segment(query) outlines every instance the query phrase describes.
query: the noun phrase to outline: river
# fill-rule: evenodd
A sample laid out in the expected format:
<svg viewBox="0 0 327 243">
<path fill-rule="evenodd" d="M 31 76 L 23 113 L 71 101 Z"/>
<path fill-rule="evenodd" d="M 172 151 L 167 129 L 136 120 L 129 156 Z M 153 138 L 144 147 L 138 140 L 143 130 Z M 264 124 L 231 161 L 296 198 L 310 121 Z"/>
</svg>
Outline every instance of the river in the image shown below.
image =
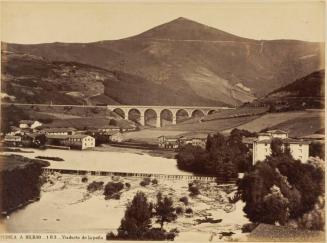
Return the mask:
<svg viewBox="0 0 327 243">
<path fill-rule="evenodd" d="M 137 173 L 147 173 L 179 175 L 191 175 L 191 173 L 182 171 L 177 168 L 176 160 L 160 157 L 156 157 L 140 152 L 139 153 L 110 151 L 86 151 L 70 150 L 48 149 L 45 150 L 27 149 L 35 153 L 20 153 L 6 152 L 3 154 L 18 154 L 30 158 L 34 158 L 38 156 L 60 157 L 65 161 L 53 161 L 49 160 L 50 164 L 49 168 L 64 169 L 92 170 L 99 171 L 124 172 Z"/>
</svg>

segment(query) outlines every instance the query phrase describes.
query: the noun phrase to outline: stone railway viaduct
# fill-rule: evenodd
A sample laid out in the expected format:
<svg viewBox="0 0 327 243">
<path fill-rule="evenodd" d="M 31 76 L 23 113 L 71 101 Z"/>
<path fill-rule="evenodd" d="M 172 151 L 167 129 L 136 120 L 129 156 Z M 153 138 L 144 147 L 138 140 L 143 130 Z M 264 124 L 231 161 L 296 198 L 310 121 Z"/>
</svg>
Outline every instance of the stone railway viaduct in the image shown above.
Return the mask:
<svg viewBox="0 0 327 243">
<path fill-rule="evenodd" d="M 139 120 L 138 122 L 142 125 L 146 125 L 149 114 L 150 112 L 156 119 L 155 127 L 161 127 L 162 125 L 161 121 L 164 113 L 170 117 L 172 124 L 176 124 L 178 120 L 177 118 L 180 117 L 190 118 L 193 117 L 199 117 L 203 116 L 224 110 L 235 109 L 230 107 L 225 107 L 187 106 L 163 106 L 141 105 L 105 105 L 107 109 L 115 112 L 123 118 L 127 120 L 130 119 L 130 115 L 132 111 L 133 111 L 139 114 Z M 31 106 L 45 106 L 64 107 L 68 106 L 73 107 L 79 107 L 83 108 L 92 107 L 103 107 L 98 105 L 70 105 L 46 104 L 24 103 L 2 103 L 2 105 L 6 105 Z"/>
<path fill-rule="evenodd" d="M 115 112 L 120 115 L 126 120 L 130 119 L 131 112 L 133 111 L 139 114 L 139 123 L 142 125 L 146 125 L 147 121 L 147 117 L 150 112 L 155 116 L 156 120 L 155 127 L 161 127 L 162 125 L 161 120 L 162 122 L 162 117 L 164 113 L 168 114 L 171 118 L 171 123 L 176 125 L 177 121 L 177 117 L 181 116 L 190 118 L 193 117 L 197 117 L 206 115 L 221 111 L 221 110 L 234 109 L 229 107 L 209 107 L 187 106 L 152 106 L 130 105 L 107 105 L 108 109 Z"/>
</svg>

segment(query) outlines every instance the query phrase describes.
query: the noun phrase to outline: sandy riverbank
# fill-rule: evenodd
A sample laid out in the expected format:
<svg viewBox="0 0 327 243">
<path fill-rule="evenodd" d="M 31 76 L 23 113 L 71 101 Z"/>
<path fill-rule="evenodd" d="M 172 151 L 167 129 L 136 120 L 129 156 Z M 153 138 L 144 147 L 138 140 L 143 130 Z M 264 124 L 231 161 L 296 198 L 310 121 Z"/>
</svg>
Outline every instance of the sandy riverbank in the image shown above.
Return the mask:
<svg viewBox="0 0 327 243">
<path fill-rule="evenodd" d="M 202 241 L 211 241 L 241 240 L 245 235 L 241 233 L 241 226 L 249 221 L 244 216 L 242 211 L 243 203 L 239 202 L 234 205 L 229 204 L 228 197 L 232 197 L 235 192 L 235 187 L 231 185 L 227 185 L 218 187 L 215 183 L 202 183 L 200 189 L 201 195 L 194 197 L 189 196 L 188 186 L 186 181 L 177 181 L 159 180 L 158 185 L 152 185 L 145 187 L 139 185 L 141 179 L 137 178 L 117 178 L 124 183 L 128 182 L 132 185 L 130 189 L 124 188 L 119 200 L 105 200 L 102 191 L 92 193 L 88 193 L 86 189 L 87 185 L 93 181 L 102 181 L 105 183 L 113 179 L 109 177 L 93 176 L 88 176 L 88 182 L 84 184 L 81 180 L 82 176 L 64 175 L 56 173 L 49 177 L 48 181 L 42 188 L 42 192 L 40 201 L 34 203 L 23 209 L 13 213 L 6 223 L 10 232 L 72 232 L 105 233 L 117 229 L 123 216 L 127 203 L 132 200 L 137 191 L 143 191 L 148 197 L 149 201 L 154 201 L 159 191 L 173 198 L 175 208 L 180 205 L 184 210 L 191 207 L 194 213 L 190 215 L 183 214 L 174 222 L 163 226 L 168 230 L 176 227 L 180 232 L 175 241 L 190 241 L 195 238 Z M 206 223 L 198 224 L 196 220 L 205 218 L 205 216 L 223 220 L 219 223 Z M 184 196 L 188 196 L 190 204 L 186 206 L 178 200 Z M 232 237 L 225 237 L 221 238 L 221 232 L 233 232 Z"/>
</svg>

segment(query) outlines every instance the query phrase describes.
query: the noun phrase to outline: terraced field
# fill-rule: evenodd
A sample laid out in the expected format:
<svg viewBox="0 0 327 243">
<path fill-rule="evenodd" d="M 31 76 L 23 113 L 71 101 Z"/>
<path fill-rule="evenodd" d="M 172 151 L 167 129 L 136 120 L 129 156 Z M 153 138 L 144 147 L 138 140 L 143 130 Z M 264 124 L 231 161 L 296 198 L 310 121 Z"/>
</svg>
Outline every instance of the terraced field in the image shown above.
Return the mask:
<svg viewBox="0 0 327 243">
<path fill-rule="evenodd" d="M 253 132 L 258 132 L 265 128 L 278 129 L 284 130 L 290 133 L 290 136 L 299 136 L 308 135 L 313 133 L 319 130 L 324 127 L 324 119 L 323 119 L 325 115 L 324 111 L 314 110 L 309 110 L 305 111 L 284 112 L 278 113 L 269 113 L 262 116 L 247 123 L 241 125 L 236 128 L 247 130 Z M 229 128 L 223 132 L 229 132 L 230 130 Z"/>
</svg>

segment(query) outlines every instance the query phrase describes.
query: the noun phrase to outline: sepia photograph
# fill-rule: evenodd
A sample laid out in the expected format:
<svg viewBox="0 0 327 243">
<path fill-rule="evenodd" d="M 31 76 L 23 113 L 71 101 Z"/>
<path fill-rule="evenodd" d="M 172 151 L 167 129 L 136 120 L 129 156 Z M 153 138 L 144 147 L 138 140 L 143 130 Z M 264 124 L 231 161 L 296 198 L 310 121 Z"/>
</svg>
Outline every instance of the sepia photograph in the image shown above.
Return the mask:
<svg viewBox="0 0 327 243">
<path fill-rule="evenodd" d="M 325 60 L 326 10 L 325 1 L 240 1 L 151 0 L 97 1 L 0 1 L 1 18 L 0 207 L 0 242 L 55 242 L 166 241 L 189 242 L 325 242 Z"/>
</svg>

